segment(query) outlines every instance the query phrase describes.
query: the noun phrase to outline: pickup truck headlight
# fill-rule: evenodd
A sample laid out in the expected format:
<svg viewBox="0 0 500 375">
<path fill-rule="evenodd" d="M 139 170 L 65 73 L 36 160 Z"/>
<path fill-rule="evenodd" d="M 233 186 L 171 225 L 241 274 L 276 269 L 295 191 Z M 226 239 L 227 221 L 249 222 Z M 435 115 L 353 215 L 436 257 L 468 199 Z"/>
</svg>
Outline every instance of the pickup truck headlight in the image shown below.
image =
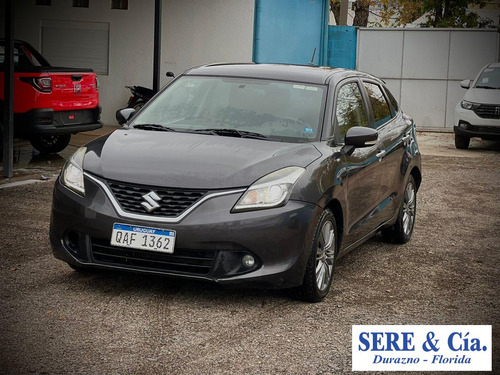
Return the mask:
<svg viewBox="0 0 500 375">
<path fill-rule="evenodd" d="M 287 167 L 271 173 L 261 178 L 248 188 L 233 208 L 231 212 L 237 212 L 261 209 L 283 206 L 287 203 L 295 184 L 305 171 L 305 169 L 300 167 Z"/>
<path fill-rule="evenodd" d="M 65 165 L 63 169 L 62 176 L 62 183 L 67 187 L 77 193 L 83 196 L 85 195 L 84 183 L 83 168 L 83 162 L 86 151 L 86 147 L 81 147 L 75 152 Z"/>
<path fill-rule="evenodd" d="M 481 105 L 479 104 L 474 103 L 464 100 L 461 101 L 461 106 L 463 109 L 472 110 L 473 110 L 479 107 Z"/>
</svg>

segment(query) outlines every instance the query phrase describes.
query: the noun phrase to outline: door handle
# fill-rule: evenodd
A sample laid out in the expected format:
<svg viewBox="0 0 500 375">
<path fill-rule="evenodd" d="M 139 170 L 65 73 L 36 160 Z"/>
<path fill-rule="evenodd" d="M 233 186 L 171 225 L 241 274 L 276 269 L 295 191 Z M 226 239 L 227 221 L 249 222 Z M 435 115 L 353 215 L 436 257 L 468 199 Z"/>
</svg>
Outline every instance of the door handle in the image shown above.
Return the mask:
<svg viewBox="0 0 500 375">
<path fill-rule="evenodd" d="M 383 160 L 382 159 L 386 156 L 386 151 L 384 150 L 382 150 L 376 154 L 376 156 L 379 160 L 379 162 Z"/>
<path fill-rule="evenodd" d="M 408 145 L 411 138 L 411 134 L 409 134 L 407 135 L 402 138 L 402 142 L 404 146 L 407 146 Z"/>
</svg>

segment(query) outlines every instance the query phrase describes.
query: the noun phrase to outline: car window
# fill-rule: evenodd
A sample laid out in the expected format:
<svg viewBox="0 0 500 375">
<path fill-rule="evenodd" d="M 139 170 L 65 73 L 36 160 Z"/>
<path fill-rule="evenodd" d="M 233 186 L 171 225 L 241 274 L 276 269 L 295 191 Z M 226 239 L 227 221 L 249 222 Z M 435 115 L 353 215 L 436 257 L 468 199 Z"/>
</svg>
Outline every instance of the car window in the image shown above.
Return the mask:
<svg viewBox="0 0 500 375">
<path fill-rule="evenodd" d="M 39 66 L 41 65 L 37 59 L 26 49 L 23 47 L 17 48 L 19 47 L 14 47 L 14 66 L 17 68 L 29 68 L 33 66 Z M 0 64 L 5 64 L 5 46 L 0 46 Z"/>
<path fill-rule="evenodd" d="M 381 89 L 378 85 L 371 83 L 363 82 L 369 97 L 369 100 L 373 110 L 374 116 L 374 127 L 376 128 L 382 125 L 391 119 L 391 113 L 389 105 Z"/>
<path fill-rule="evenodd" d="M 340 88 L 338 92 L 335 113 L 338 127 L 342 142 L 344 141 L 345 135 L 350 128 L 356 126 L 368 126 L 366 111 L 359 86 L 355 81 L 344 85 Z"/>
<path fill-rule="evenodd" d="M 388 87 L 384 87 L 389 100 L 393 108 L 395 113 L 396 113 L 400 110 L 399 109 L 398 103 L 392 94 L 387 88 Z"/>
<path fill-rule="evenodd" d="M 481 73 L 481 74 L 476 82 L 475 88 L 497 89 L 500 89 L 500 68 L 485 68 Z"/>
</svg>

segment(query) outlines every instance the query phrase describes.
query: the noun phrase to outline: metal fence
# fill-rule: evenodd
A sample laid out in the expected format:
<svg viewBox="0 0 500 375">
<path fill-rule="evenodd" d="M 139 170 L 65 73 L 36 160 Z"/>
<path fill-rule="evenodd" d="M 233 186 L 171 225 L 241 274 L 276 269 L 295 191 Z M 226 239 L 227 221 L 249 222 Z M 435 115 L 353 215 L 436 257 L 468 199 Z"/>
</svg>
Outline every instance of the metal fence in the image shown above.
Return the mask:
<svg viewBox="0 0 500 375">
<path fill-rule="evenodd" d="M 499 34 L 496 30 L 474 29 L 394 29 L 360 28 L 358 32 L 357 54 L 356 65 L 357 69 L 371 73 L 383 79 L 400 103 L 404 111 L 415 119 L 419 128 L 449 129 L 453 127 L 455 106 L 466 92 L 458 85 L 461 80 L 474 78 L 482 67 L 489 63 L 499 61 L 500 55 Z"/>
</svg>

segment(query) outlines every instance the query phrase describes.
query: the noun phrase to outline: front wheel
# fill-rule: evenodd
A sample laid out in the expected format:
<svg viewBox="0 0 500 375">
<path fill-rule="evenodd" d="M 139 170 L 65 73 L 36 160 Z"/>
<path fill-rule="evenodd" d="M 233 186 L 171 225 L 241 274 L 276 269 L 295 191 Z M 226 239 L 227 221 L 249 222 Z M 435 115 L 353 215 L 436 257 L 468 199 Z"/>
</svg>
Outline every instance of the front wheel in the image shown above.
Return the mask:
<svg viewBox="0 0 500 375">
<path fill-rule="evenodd" d="M 468 137 L 463 136 L 455 134 L 455 145 L 457 149 L 467 149 L 469 146 L 470 142 L 470 138 Z"/>
<path fill-rule="evenodd" d="M 403 201 L 401 203 L 399 210 L 397 219 L 394 225 L 381 231 L 383 239 L 387 242 L 393 242 L 403 244 L 409 241 L 411 238 L 414 226 L 416 214 L 417 190 L 414 177 L 410 175 L 404 191 Z"/>
<path fill-rule="evenodd" d="M 335 260 L 337 251 L 337 228 L 335 218 L 333 214 L 330 210 L 325 210 L 321 216 L 316 227 L 311 249 L 302 285 L 297 289 L 297 295 L 301 300 L 309 302 L 320 302 L 326 297 L 330 289 L 333 277 Z"/>
<path fill-rule="evenodd" d="M 30 143 L 34 148 L 42 153 L 57 153 L 63 150 L 67 147 L 69 143 L 71 138 L 71 134 L 66 134 L 62 135 L 37 135 L 30 138 Z"/>
</svg>

